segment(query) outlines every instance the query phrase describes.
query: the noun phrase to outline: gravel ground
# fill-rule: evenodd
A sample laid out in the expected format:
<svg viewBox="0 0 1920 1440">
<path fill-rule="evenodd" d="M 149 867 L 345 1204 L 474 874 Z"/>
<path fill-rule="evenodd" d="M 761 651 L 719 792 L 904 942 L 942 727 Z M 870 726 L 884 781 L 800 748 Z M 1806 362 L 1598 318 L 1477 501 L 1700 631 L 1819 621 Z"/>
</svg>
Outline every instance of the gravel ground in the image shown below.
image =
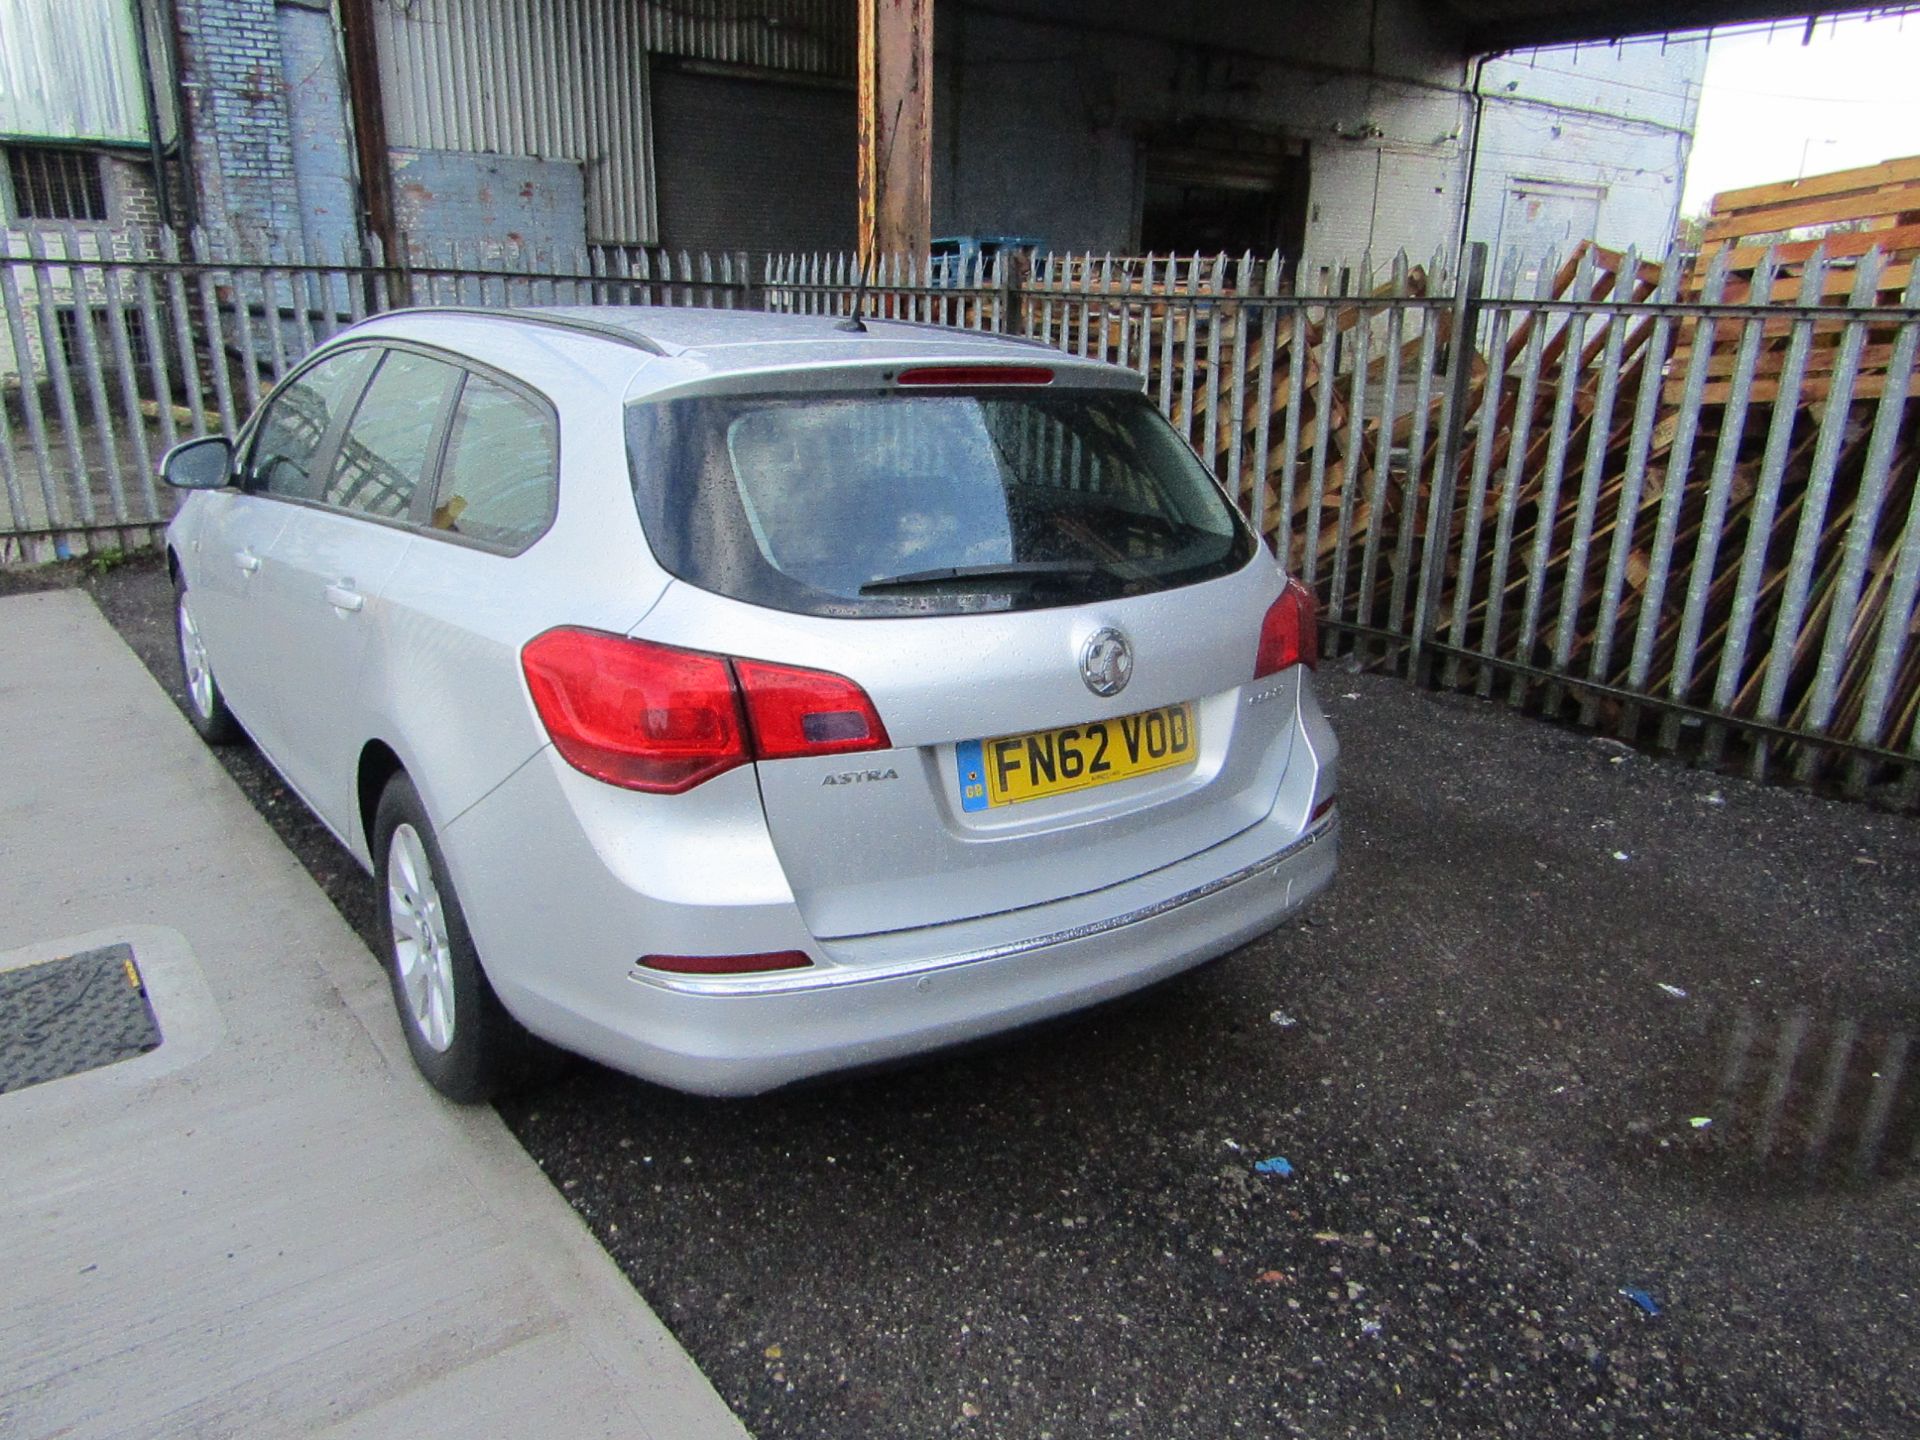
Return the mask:
<svg viewBox="0 0 1920 1440">
<path fill-rule="evenodd" d="M 758 1436 L 1545 1436 L 1910 1436 L 1920 1431 L 1915 1145 L 1920 1081 L 1894 1087 L 1878 1163 L 1851 1173 L 1885 1045 L 1920 1019 L 1920 821 L 1678 767 L 1496 708 L 1332 667 L 1319 686 L 1345 744 L 1344 865 L 1336 890 L 1298 923 L 1151 994 L 966 1055 L 749 1101 L 688 1100 L 583 1064 L 500 1108 L 516 1133 Z M 165 572 L 142 560 L 99 575 L 72 569 L 31 583 L 84 583 L 136 651 L 176 693 Z M 366 880 L 243 745 L 228 766 L 355 926 L 367 934 Z M 1838 1038 L 1843 1036 L 1824 1157 L 1806 1160 Z M 1291 1176 L 1255 1171 L 1281 1155 Z"/>
</svg>

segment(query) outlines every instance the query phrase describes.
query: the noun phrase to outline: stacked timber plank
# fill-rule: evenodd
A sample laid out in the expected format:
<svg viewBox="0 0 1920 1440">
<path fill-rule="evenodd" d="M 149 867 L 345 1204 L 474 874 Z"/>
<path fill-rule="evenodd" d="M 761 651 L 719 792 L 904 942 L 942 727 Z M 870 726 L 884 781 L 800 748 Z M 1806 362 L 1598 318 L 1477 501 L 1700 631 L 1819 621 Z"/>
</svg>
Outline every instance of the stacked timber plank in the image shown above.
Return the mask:
<svg viewBox="0 0 1920 1440">
<path fill-rule="evenodd" d="M 1234 465 L 1235 432 L 1223 429 L 1209 451 L 1218 474 L 1238 475 L 1243 502 L 1300 575 L 1321 585 L 1329 617 L 1399 631 L 1408 620 L 1406 571 L 1414 558 L 1452 401 L 1444 368 L 1451 349 L 1451 303 L 1427 300 L 1424 271 L 1403 266 L 1363 299 L 1277 316 L 1269 342 L 1275 357 L 1265 403 L 1237 404 L 1241 460 Z M 1450 519 L 1449 547 L 1457 551 L 1472 526 L 1465 498 L 1476 491 L 1498 511 L 1501 497 L 1486 495 L 1495 468 L 1523 477 L 1512 504 L 1538 503 L 1533 488 L 1554 445 L 1545 421 L 1557 400 L 1556 379 L 1576 332 L 1545 311 L 1496 311 L 1479 350 L 1470 353 L 1464 400 L 1466 443 L 1456 458 L 1461 498 Z M 1584 243 L 1562 265 L 1550 268 L 1539 300 L 1568 302 L 1645 301 L 1661 280 L 1661 268 Z M 1572 449 L 1583 454 L 1596 380 L 1590 373 L 1607 340 L 1596 330 L 1583 340 L 1571 361 L 1585 376 L 1578 406 L 1570 416 Z M 1632 381 L 1653 325 L 1645 321 L 1627 330 L 1615 361 Z M 1461 623 L 1477 626 L 1485 613 L 1489 575 L 1481 581 Z M 1255 382 L 1226 367 L 1220 393 Z M 1476 545 L 1471 564 L 1483 576 L 1492 559 Z M 1536 380 L 1530 391 L 1521 374 L 1531 354 Z"/>
<path fill-rule="evenodd" d="M 1920 409 L 1903 403 L 1915 388 L 1916 323 L 1873 286 L 1887 264 L 1872 248 L 1860 251 L 1852 301 L 1861 311 L 1796 326 L 1762 310 L 1726 317 L 1655 311 L 1590 316 L 1583 356 L 1504 357 L 1499 386 L 1517 399 L 1479 408 L 1505 468 L 1462 457 L 1441 618 L 1443 640 L 1478 654 L 1747 723 L 1747 733 L 1830 736 L 1883 749 L 1911 750 L 1920 702 L 1920 648 L 1912 644 Z M 1622 697 L 1596 704 L 1590 691 L 1582 717 L 1613 716 L 1629 735 L 1648 723 L 1646 710 Z M 1828 751 L 1796 744 L 1792 763 L 1803 777 L 1823 768 Z M 1701 289 L 1725 297 L 1729 260 L 1707 261 Z M 1515 698 L 1564 695 L 1521 678 L 1510 683 Z M 1593 364 L 1601 330 L 1618 360 Z M 1680 727 L 1670 714 L 1659 731 L 1672 744 Z M 1817 275 L 1818 248 L 1801 261 Z M 1752 751 L 1763 767 L 1769 746 Z"/>
<path fill-rule="evenodd" d="M 1920 155 L 1874 165 L 1726 192 L 1713 198 L 1698 255 L 1682 288 L 1681 298 L 1704 303 L 1897 306 L 1911 279 L 1913 262 L 1920 253 Z M 1845 325 L 1836 317 L 1811 321 L 1801 396 L 1817 400 L 1828 390 Z M 1784 318 L 1768 334 L 1754 366 L 1751 399 L 1770 404 L 1778 394 L 1796 326 Z M 1716 332 L 1724 348 L 1711 365 L 1702 398 L 1707 404 L 1724 403 L 1732 392 L 1738 322 L 1726 322 Z M 1868 335 L 1852 394 L 1863 399 L 1879 394 L 1893 340 L 1889 333 Z M 1678 402 L 1680 381 L 1672 379 L 1667 399 Z M 1676 372 L 1688 354 L 1685 346 L 1676 351 Z"/>
<path fill-rule="evenodd" d="M 1713 491 L 1704 462 L 1683 500 L 1680 555 L 1697 533 L 1709 543 L 1708 614 L 1722 623 L 1703 632 L 1698 655 L 1677 654 L 1679 694 L 1724 713 L 1807 732 L 1911 749 L 1920 702 L 1920 649 L 1907 641 L 1912 621 L 1911 552 L 1920 451 L 1920 413 L 1903 401 L 1920 392 L 1920 371 L 1914 367 L 1914 260 L 1920 256 L 1920 156 L 1716 195 L 1698 256 L 1681 289 L 1698 302 L 1781 306 L 1781 318 L 1731 318 L 1681 331 L 1662 398 L 1677 416 L 1693 416 L 1698 446 L 1732 458 L 1725 494 Z M 1659 633 L 1655 666 L 1670 663 L 1678 636 L 1670 624 Z M 1820 753 L 1802 749 L 1796 766 L 1803 775 L 1817 769 Z M 1788 318 L 1811 307 L 1827 307 L 1816 317 Z M 1695 677 L 1716 673 L 1711 689 Z"/>
<path fill-rule="evenodd" d="M 1681 295 L 1687 299 L 1702 299 L 1705 279 L 1716 260 L 1726 265 L 1729 275 L 1726 302 L 1798 300 L 1800 268 L 1822 245 L 1832 269 L 1823 293 L 1836 300 L 1847 297 L 1851 264 L 1877 247 L 1889 263 L 1877 288 L 1883 301 L 1895 304 L 1907 281 L 1906 268 L 1920 249 L 1920 155 L 1863 167 L 1720 193 L 1711 203 L 1700 250 Z M 1754 297 L 1752 286 L 1768 249 L 1776 247 L 1780 267 L 1772 289 Z"/>
</svg>

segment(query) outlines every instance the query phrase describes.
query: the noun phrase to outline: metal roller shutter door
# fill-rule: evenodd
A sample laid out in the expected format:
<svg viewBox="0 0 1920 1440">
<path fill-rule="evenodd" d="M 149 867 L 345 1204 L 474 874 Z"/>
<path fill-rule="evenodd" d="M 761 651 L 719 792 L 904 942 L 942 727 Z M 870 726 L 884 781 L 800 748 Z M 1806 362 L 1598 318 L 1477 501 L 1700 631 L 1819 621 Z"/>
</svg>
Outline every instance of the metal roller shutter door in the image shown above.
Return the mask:
<svg viewBox="0 0 1920 1440">
<path fill-rule="evenodd" d="M 774 251 L 847 250 L 856 241 L 856 100 L 851 90 L 698 73 L 659 67 L 652 76 L 654 158 L 661 243 L 672 249 Z"/>
</svg>

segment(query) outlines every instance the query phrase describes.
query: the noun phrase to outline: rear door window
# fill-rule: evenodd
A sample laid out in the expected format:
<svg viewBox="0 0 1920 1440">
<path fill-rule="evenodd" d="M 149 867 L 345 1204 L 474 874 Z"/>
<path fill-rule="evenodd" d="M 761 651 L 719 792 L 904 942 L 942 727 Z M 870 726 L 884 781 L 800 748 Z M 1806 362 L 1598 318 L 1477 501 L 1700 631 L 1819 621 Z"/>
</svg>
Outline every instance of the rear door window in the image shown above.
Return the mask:
<svg viewBox="0 0 1920 1440">
<path fill-rule="evenodd" d="M 1227 574 L 1254 554 L 1252 533 L 1190 450 L 1142 395 L 1116 391 L 992 392 L 932 394 L 868 393 L 701 397 L 633 404 L 627 418 L 635 495 L 649 540 L 666 570 L 701 587 L 774 608 L 829 615 L 880 615 L 1046 607 L 1151 592 Z"/>
<path fill-rule="evenodd" d="M 558 429 L 551 410 L 528 396 L 483 376 L 467 375 L 452 420 L 429 523 L 432 528 L 504 549 L 521 550 L 542 534 L 551 522 L 556 502 Z"/>
<path fill-rule="evenodd" d="M 462 371 L 457 367 L 409 350 L 388 350 L 353 415 L 319 498 L 328 505 L 382 518 L 404 520 L 410 516 L 415 493 L 437 453 L 447 406 Z"/>
<path fill-rule="evenodd" d="M 295 499 L 319 500 L 322 481 L 315 467 L 326 458 L 320 453 L 340 409 L 352 401 L 379 351 L 366 346 L 340 351 L 304 369 L 267 403 L 249 450 L 244 481 L 247 489 Z"/>
<path fill-rule="evenodd" d="M 759 557 L 775 570 L 834 595 L 854 597 L 871 581 L 936 565 L 976 567 L 1013 561 L 1019 539 L 1010 486 L 997 459 L 992 410 L 964 399 L 930 399 L 897 404 L 817 403 L 751 408 L 726 423 L 727 456 Z"/>
</svg>

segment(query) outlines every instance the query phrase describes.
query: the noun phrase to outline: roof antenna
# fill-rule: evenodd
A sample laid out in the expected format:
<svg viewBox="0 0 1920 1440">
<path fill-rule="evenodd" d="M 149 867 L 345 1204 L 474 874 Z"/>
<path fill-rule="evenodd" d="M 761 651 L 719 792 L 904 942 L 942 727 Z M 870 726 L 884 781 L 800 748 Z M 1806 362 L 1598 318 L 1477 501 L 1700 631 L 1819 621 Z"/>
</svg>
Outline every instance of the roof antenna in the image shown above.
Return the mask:
<svg viewBox="0 0 1920 1440">
<path fill-rule="evenodd" d="M 834 327 L 838 331 L 859 334 L 869 333 L 863 320 L 864 300 L 873 266 L 877 256 L 877 244 L 870 244 L 868 253 L 863 259 L 851 313 Z M 897 100 L 887 146 L 880 168 L 881 176 L 889 172 L 892 151 L 898 136 L 899 120 L 905 97 L 903 93 Z"/>
</svg>

